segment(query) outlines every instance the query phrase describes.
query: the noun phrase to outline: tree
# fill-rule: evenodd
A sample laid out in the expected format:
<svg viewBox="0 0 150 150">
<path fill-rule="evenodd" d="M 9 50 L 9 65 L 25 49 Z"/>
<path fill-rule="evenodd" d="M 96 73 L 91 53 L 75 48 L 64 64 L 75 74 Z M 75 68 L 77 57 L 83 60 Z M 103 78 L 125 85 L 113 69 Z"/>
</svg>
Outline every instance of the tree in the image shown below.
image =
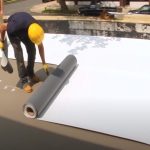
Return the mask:
<svg viewBox="0 0 150 150">
<path fill-rule="evenodd" d="M 93 5 L 97 3 L 99 1 L 97 0 L 91 0 L 91 4 L 93 4 Z"/>
<path fill-rule="evenodd" d="M 68 8 L 66 4 L 65 0 L 57 0 L 57 1 L 60 5 L 62 13 L 63 12 L 67 12 L 68 10 Z"/>
</svg>

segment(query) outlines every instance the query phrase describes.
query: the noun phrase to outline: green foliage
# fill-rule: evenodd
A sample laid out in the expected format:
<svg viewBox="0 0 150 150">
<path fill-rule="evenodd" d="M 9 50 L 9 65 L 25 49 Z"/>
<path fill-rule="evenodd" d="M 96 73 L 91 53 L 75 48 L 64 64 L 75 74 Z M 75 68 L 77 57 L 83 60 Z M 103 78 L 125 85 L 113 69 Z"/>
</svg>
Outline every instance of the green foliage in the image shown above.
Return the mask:
<svg viewBox="0 0 150 150">
<path fill-rule="evenodd" d="M 15 2 L 20 0 L 4 0 L 4 3 L 10 3 Z"/>
<path fill-rule="evenodd" d="M 58 15 L 63 15 L 61 14 L 69 16 L 70 15 L 77 15 L 77 11 L 73 9 L 69 9 L 68 11 L 62 12 L 63 11 L 59 8 L 60 9 L 52 9 L 48 8 L 44 7 L 46 8 L 41 12 L 44 14 L 48 14 L 53 15 L 57 14 Z"/>
</svg>

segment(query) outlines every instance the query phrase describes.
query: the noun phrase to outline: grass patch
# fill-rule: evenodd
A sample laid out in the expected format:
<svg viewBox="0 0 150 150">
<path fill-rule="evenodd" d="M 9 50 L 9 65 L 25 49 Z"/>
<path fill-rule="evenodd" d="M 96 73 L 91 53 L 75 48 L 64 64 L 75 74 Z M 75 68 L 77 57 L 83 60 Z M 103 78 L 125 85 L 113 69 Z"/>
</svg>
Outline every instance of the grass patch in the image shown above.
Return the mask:
<svg viewBox="0 0 150 150">
<path fill-rule="evenodd" d="M 9 3 L 16 2 L 18 0 L 4 0 L 4 3 Z"/>
<path fill-rule="evenodd" d="M 16 2 L 22 1 L 24 0 L 4 0 L 4 4 L 8 4 Z"/>
<path fill-rule="evenodd" d="M 68 11 L 62 12 L 63 11 L 59 8 L 53 9 L 49 8 L 45 8 L 42 12 L 44 14 L 55 15 L 55 14 L 59 15 L 63 15 L 61 14 L 68 16 L 77 15 L 77 10 L 73 9 L 69 9 Z"/>
</svg>

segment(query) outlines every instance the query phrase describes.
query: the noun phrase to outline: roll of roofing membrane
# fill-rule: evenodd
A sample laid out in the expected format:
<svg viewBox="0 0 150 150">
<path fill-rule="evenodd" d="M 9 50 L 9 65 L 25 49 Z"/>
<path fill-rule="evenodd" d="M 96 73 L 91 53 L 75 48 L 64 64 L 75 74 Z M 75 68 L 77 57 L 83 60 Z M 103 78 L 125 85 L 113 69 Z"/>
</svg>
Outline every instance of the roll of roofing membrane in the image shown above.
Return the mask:
<svg viewBox="0 0 150 150">
<path fill-rule="evenodd" d="M 32 96 L 31 96 L 27 102 L 23 107 L 24 115 L 29 118 L 37 118 L 41 114 L 52 99 L 60 88 L 61 88 L 64 82 L 71 73 L 75 68 L 77 64 L 77 60 L 75 56 L 73 55 L 68 55 L 58 66 L 47 78 L 43 83 L 38 89 L 38 90 L 34 92 Z"/>
</svg>

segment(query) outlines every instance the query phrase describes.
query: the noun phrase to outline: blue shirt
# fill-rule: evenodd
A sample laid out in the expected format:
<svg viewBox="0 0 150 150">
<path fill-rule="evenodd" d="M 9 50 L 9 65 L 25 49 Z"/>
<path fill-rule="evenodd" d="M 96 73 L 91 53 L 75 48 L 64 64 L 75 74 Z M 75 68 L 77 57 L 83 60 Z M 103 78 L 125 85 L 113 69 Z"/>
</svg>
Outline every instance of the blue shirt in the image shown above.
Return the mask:
<svg viewBox="0 0 150 150">
<path fill-rule="evenodd" d="M 9 17 L 8 19 L 7 32 L 10 39 L 10 40 L 14 38 L 18 37 L 22 40 L 27 39 L 25 38 L 29 38 L 28 35 L 28 27 L 33 23 L 37 23 L 37 21 L 29 14 L 25 12 L 18 12 L 14 14 Z"/>
</svg>

